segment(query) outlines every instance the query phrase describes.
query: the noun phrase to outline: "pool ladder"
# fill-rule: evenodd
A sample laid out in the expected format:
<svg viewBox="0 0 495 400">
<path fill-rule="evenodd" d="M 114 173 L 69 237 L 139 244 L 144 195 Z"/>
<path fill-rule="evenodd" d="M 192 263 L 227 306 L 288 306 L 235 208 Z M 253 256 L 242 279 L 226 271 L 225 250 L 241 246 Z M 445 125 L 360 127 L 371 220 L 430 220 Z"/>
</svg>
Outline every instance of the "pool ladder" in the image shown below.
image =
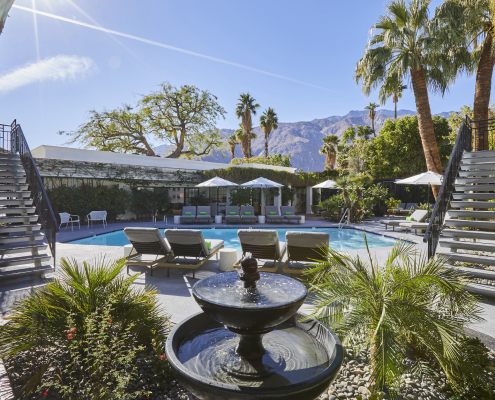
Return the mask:
<svg viewBox="0 0 495 400">
<path fill-rule="evenodd" d="M 346 208 L 343 215 L 342 216 L 341 220 L 339 222 L 338 229 L 342 229 L 342 225 L 344 224 L 343 221 L 345 219 L 346 215 L 348 212 L 348 208 Z M 347 223 L 348 225 L 348 220 Z"/>
</svg>

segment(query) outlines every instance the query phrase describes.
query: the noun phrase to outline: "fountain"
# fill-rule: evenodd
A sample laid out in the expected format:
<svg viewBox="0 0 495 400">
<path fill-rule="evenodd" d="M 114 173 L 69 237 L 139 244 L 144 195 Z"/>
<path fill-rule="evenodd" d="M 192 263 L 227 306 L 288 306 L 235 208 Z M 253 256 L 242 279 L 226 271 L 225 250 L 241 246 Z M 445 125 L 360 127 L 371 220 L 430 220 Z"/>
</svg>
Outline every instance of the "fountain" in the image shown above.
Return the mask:
<svg viewBox="0 0 495 400">
<path fill-rule="evenodd" d="M 191 392 L 202 400 L 259 400 L 263 399 L 304 400 L 314 399 L 324 392 L 339 372 L 344 357 L 340 341 L 334 332 L 312 319 L 301 322 L 302 315 L 297 313 L 307 297 L 307 291 L 304 285 L 298 281 L 283 275 L 260 273 L 257 269 L 257 261 L 248 253 L 241 263 L 242 271 L 215 275 L 197 282 L 193 288 L 193 296 L 204 312 L 194 315 L 180 323 L 171 331 L 166 344 L 167 357 L 180 382 Z"/>
</svg>

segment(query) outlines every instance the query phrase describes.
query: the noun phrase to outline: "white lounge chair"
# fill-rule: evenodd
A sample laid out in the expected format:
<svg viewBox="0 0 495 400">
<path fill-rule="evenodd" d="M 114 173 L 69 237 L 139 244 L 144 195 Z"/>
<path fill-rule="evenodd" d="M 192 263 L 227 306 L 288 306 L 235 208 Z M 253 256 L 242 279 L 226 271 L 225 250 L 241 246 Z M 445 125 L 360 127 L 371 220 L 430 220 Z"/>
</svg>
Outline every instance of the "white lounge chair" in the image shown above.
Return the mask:
<svg viewBox="0 0 495 400">
<path fill-rule="evenodd" d="M 286 233 L 287 253 L 287 259 L 283 268 L 283 272 L 293 274 L 301 274 L 309 268 L 315 266 L 316 260 L 324 260 L 325 254 L 324 249 L 329 246 L 330 238 L 330 234 L 323 232 L 306 232 L 290 231 Z"/>
<path fill-rule="evenodd" d="M 88 225 L 88 230 L 91 221 L 91 226 L 93 226 L 93 222 L 96 221 L 102 221 L 104 229 L 107 225 L 108 225 L 106 221 L 107 213 L 106 211 L 92 211 L 91 213 L 87 215 Z"/>
<path fill-rule="evenodd" d="M 70 223 L 73 231 L 73 225 L 74 223 L 78 223 L 80 230 L 80 219 L 78 215 L 72 215 L 68 213 L 59 213 L 60 218 L 61 222 L 59 228 L 61 228 L 63 224 L 67 224 L 66 225 L 67 228 Z"/>
<path fill-rule="evenodd" d="M 408 222 L 407 220 L 403 219 L 392 219 L 388 220 L 384 220 L 380 221 L 380 223 L 385 225 L 388 230 L 388 226 L 392 226 L 394 231 L 395 230 L 396 225 L 397 227 L 404 223 Z M 417 210 L 412 213 L 411 217 L 415 220 L 410 222 L 422 222 L 426 219 L 427 215 L 427 210 Z"/>
</svg>

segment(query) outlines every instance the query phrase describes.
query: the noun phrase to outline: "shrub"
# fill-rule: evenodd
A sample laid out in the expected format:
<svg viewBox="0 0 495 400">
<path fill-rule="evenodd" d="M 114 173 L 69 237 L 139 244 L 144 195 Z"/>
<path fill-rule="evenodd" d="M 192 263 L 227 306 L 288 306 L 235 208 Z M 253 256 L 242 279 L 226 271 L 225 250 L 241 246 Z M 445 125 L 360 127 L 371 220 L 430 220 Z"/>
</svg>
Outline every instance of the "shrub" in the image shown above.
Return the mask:
<svg viewBox="0 0 495 400">
<path fill-rule="evenodd" d="M 154 190 L 133 188 L 131 191 L 131 197 L 129 205 L 130 210 L 139 218 L 143 217 L 149 219 L 150 219 L 155 212 L 161 212 L 167 210 L 170 203 L 170 199 L 168 189 L 155 188 Z"/>
<path fill-rule="evenodd" d="M 288 154 L 284 156 L 280 154 L 271 154 L 267 157 L 261 156 L 257 156 L 249 158 L 236 158 L 232 159 L 231 163 L 232 165 L 249 164 L 251 163 L 256 164 L 262 164 L 278 166 L 287 167 L 291 167 L 290 159 L 292 155 Z"/>
<path fill-rule="evenodd" d="M 319 205 L 322 210 L 322 214 L 323 218 L 331 221 L 338 222 L 341 216 L 340 209 L 345 206 L 344 199 L 342 194 L 337 194 L 320 203 Z"/>
<path fill-rule="evenodd" d="M 230 204 L 235 206 L 250 205 L 252 204 L 253 193 L 253 189 L 246 187 L 235 187 L 230 189 L 229 194 L 229 200 Z"/>
<path fill-rule="evenodd" d="M 209 198 L 206 194 L 201 191 L 198 191 L 197 195 L 191 197 L 190 200 L 190 205 L 193 206 L 208 206 L 211 202 Z"/>
</svg>

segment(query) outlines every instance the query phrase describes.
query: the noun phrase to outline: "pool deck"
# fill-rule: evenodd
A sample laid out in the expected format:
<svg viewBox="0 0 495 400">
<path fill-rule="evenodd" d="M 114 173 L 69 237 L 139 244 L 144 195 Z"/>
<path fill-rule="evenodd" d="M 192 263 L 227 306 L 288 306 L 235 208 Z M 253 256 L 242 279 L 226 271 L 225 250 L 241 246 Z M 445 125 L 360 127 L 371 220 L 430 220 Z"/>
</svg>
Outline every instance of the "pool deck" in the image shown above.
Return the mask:
<svg viewBox="0 0 495 400">
<path fill-rule="evenodd" d="M 150 285 L 157 289 L 160 303 L 166 313 L 170 314 L 173 322 L 179 322 L 201 310 L 193 298 L 191 291 L 193 285 L 200 279 L 219 273 L 217 260 L 213 259 L 208 261 L 196 271 L 194 280 L 190 270 L 171 268 L 169 278 L 165 268 L 155 268 L 151 277 L 149 271 L 146 267 L 130 267 L 131 273 L 141 273 L 134 283 L 139 286 Z M 105 229 L 100 225 L 88 228 L 84 225 L 79 229 L 63 228 L 57 235 L 56 266 L 62 258 L 73 258 L 79 262 L 90 261 L 96 257 L 104 257 L 108 259 L 120 259 L 123 255 L 123 246 L 80 245 L 66 242 L 96 235 L 121 230 L 129 226 L 150 227 L 156 227 L 153 222 L 118 222 L 109 224 Z M 158 229 L 173 228 L 199 229 L 214 228 L 226 228 L 237 229 L 251 227 L 255 229 L 292 228 L 337 228 L 338 224 L 316 219 L 306 219 L 306 224 L 267 224 L 243 225 L 235 224 L 200 224 L 175 225 L 169 221 L 167 227 L 163 221 L 159 221 L 156 226 Z M 359 224 L 352 224 L 346 227 L 386 236 L 391 238 L 407 240 L 416 244 L 418 251 L 426 252 L 427 247 L 423 240 L 423 236 L 411 234 L 400 228 L 386 230 L 384 225 L 378 223 L 382 218 L 376 218 Z M 483 305 L 485 322 L 471 328 L 491 337 L 495 337 L 495 303 L 484 302 Z M 0 293 L 0 314 L 6 315 L 14 300 L 22 297 L 28 290 L 24 287 L 4 288 Z M 385 261 L 391 247 L 370 248 L 370 255 L 380 261 Z M 368 258 L 367 250 L 363 249 L 345 251 L 350 254 Z M 238 253 L 239 259 L 242 254 Z"/>
</svg>

